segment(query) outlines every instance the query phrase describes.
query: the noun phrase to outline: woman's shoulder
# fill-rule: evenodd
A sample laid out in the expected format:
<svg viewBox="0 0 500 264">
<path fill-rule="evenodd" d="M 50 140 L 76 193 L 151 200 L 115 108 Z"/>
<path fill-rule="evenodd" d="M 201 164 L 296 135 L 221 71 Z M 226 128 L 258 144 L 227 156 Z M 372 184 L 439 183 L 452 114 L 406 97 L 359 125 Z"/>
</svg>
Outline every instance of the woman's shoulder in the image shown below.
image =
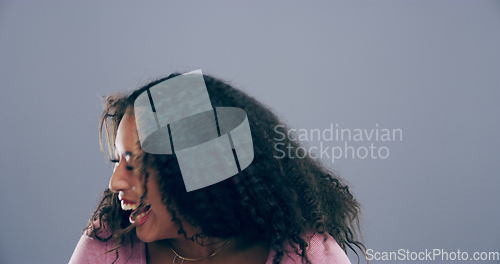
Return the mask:
<svg viewBox="0 0 500 264">
<path fill-rule="evenodd" d="M 315 232 L 307 232 L 304 237 L 308 243 L 307 251 L 307 255 L 309 259 L 312 264 L 349 264 L 351 263 L 345 252 L 331 235 L 326 234 L 326 240 L 324 240 L 325 236 L 322 234 Z M 302 262 L 301 257 L 293 253 L 288 254 L 290 255 L 285 254 L 282 263 L 285 264 L 301 264 Z M 269 256 L 266 264 L 271 264 L 274 256 L 275 252 L 272 252 Z M 287 248 L 290 250 L 290 247 Z M 293 252 L 292 250 L 289 252 Z"/>
<path fill-rule="evenodd" d="M 308 256 L 313 264 L 331 264 L 335 263 L 342 264 L 351 263 L 344 251 L 332 236 L 326 233 L 326 242 L 324 239 L 324 235 L 319 233 L 314 233 L 310 235 L 309 245 L 307 251 Z"/>
<path fill-rule="evenodd" d="M 138 263 L 140 264 L 145 263 L 144 246 L 140 241 L 117 248 L 117 246 L 112 238 L 106 239 L 108 240 L 99 239 L 93 235 L 87 229 L 81 236 L 69 261 L 70 264 L 77 264 L 90 263 L 97 264 L 112 263 L 117 258 L 116 264 L 125 263 Z M 111 234 L 110 230 L 104 224 L 97 234 L 101 238 L 108 238 Z M 99 228 L 99 223 L 94 222 L 94 227 Z"/>
</svg>

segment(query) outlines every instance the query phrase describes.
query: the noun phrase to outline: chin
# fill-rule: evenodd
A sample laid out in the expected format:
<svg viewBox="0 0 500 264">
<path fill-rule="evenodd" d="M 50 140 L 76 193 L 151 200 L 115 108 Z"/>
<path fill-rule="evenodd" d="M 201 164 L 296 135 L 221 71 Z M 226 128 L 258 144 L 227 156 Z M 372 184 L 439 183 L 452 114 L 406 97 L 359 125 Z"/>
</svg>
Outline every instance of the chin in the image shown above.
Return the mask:
<svg viewBox="0 0 500 264">
<path fill-rule="evenodd" d="M 136 227 L 136 234 L 139 240 L 140 240 L 146 243 L 148 243 L 158 240 L 151 234 L 146 233 L 144 232 L 140 232 Z"/>
</svg>

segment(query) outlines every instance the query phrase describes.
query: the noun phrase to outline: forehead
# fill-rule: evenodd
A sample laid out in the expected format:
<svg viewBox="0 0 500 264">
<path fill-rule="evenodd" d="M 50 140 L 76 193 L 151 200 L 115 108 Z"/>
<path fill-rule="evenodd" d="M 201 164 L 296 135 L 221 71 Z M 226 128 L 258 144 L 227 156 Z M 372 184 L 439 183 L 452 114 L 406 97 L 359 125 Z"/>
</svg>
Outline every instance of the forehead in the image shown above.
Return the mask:
<svg viewBox="0 0 500 264">
<path fill-rule="evenodd" d="M 116 136 L 115 143 L 116 150 L 120 153 L 131 152 L 136 153 L 139 149 L 138 138 L 135 120 L 134 116 L 129 114 L 125 114 L 122 118 L 120 122 L 118 127 Z"/>
</svg>

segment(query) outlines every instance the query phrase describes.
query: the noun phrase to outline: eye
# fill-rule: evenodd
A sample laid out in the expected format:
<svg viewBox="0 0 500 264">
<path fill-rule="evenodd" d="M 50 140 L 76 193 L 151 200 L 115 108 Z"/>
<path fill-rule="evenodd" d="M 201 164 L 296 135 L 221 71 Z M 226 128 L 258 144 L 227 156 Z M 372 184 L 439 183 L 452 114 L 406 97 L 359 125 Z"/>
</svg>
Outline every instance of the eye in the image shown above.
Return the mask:
<svg viewBox="0 0 500 264">
<path fill-rule="evenodd" d="M 109 161 L 115 165 L 116 168 L 116 164 L 120 162 L 118 159 L 110 159 Z M 134 169 L 134 167 L 129 165 L 127 165 L 126 168 L 126 170 L 131 171 L 135 170 Z"/>
</svg>

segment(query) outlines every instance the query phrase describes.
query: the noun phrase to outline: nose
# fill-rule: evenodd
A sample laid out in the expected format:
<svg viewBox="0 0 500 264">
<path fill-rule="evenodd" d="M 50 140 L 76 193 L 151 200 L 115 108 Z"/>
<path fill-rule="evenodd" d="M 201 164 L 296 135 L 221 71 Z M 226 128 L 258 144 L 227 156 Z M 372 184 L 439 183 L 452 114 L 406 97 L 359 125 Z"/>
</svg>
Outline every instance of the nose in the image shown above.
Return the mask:
<svg viewBox="0 0 500 264">
<path fill-rule="evenodd" d="M 119 162 L 121 163 L 116 164 L 108 186 L 111 191 L 116 192 L 123 191 L 129 189 L 131 186 L 130 179 L 131 181 L 130 175 L 130 171 L 126 170 L 126 167 L 124 162 Z"/>
</svg>

